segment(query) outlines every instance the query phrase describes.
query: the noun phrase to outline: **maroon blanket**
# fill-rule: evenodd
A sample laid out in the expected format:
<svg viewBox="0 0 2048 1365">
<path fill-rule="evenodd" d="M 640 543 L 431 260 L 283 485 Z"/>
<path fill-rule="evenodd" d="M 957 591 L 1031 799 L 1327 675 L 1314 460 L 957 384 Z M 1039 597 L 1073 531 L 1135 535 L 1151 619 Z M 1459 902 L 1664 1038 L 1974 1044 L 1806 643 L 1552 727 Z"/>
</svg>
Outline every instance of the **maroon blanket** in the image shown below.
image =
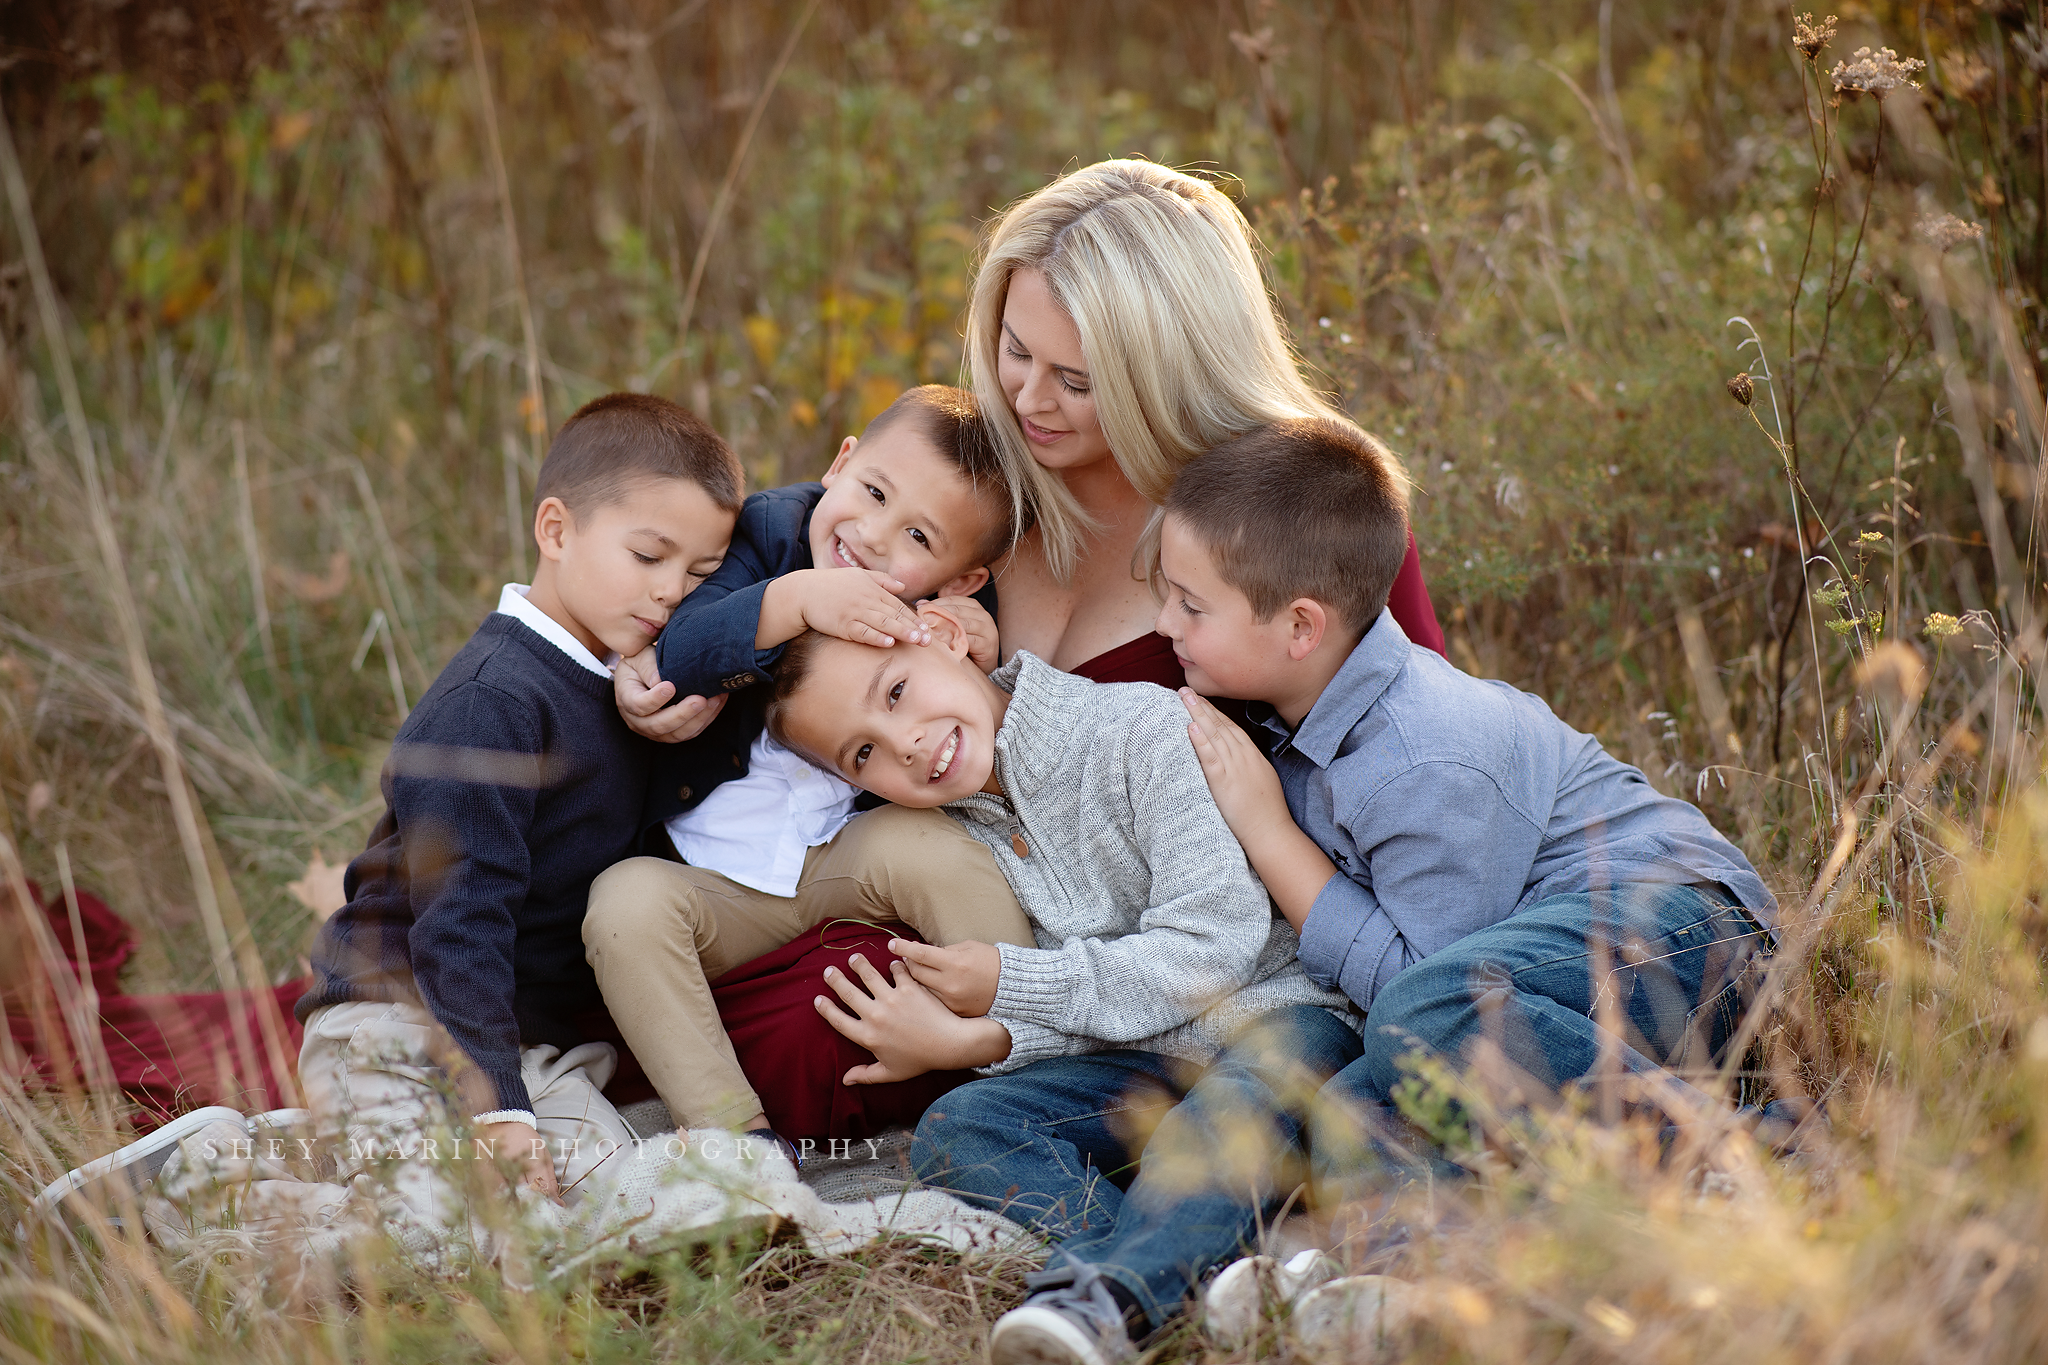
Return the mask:
<svg viewBox="0 0 2048 1365">
<path fill-rule="evenodd" d="M 291 1009 L 310 981 L 298 979 L 267 992 L 276 1012 L 269 1023 L 287 1065 L 281 1077 L 267 1059 L 261 996 L 204 993 L 131 996 L 120 993 L 119 971 L 135 950 L 133 929 L 99 899 L 83 891 L 77 896 L 81 934 L 75 934 L 62 896 L 46 897 L 31 883 L 48 935 L 15 921 L 5 927 L 22 948 L 1 986 L 13 1049 L 7 1061 L 39 1083 L 67 1088 L 83 1085 L 100 1068 L 66 1024 L 65 1004 L 81 999 L 79 960 L 98 999 L 98 1036 L 82 1044 L 102 1049 L 111 1083 L 140 1108 L 135 1125 L 145 1130 L 190 1109 L 217 1103 L 254 1113 L 287 1101 L 302 1031 Z M 824 1025 L 809 1002 L 827 991 L 821 973 L 860 951 L 886 973 L 893 958 L 884 945 L 892 935 L 916 939 L 909 929 L 839 921 L 737 969 L 714 985 L 714 994 L 743 1068 L 754 1081 L 777 1130 L 793 1138 L 856 1139 L 916 1122 L 930 1100 L 967 1078 L 966 1073 L 942 1073 L 895 1085 L 846 1088 L 838 1078 L 873 1057 Z M 619 1104 L 654 1093 L 607 1015 L 583 1020 L 589 1035 L 614 1042 L 622 1063 L 606 1093 Z M 243 1058 L 236 1042 L 237 1013 L 254 1057 Z M 53 973 L 37 944 L 54 945 L 59 957 Z M 0 908 L 14 916 L 14 897 L 0 893 Z"/>
</svg>

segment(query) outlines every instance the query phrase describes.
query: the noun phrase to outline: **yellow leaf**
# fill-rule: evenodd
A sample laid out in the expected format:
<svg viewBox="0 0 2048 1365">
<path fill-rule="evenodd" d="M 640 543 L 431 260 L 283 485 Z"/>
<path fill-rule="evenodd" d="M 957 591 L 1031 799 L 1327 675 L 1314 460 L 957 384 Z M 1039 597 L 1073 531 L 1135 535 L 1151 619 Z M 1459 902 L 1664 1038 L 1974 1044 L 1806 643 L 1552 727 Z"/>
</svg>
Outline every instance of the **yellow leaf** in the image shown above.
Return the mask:
<svg viewBox="0 0 2048 1365">
<path fill-rule="evenodd" d="M 273 148 L 281 152 L 288 152 L 301 142 L 312 128 L 316 119 L 310 111 L 292 111 L 279 117 L 272 130 L 270 141 Z"/>
<path fill-rule="evenodd" d="M 743 324 L 743 330 L 758 362 L 764 369 L 771 368 L 779 351 L 780 329 L 774 319 L 766 315 L 756 315 L 746 319 Z"/>
<path fill-rule="evenodd" d="M 816 407 L 807 399 L 799 398 L 790 406 L 790 417 L 805 429 L 815 428 L 819 419 Z"/>
<path fill-rule="evenodd" d="M 348 901 L 343 886 L 346 864 L 327 865 L 322 851 L 316 847 L 307 864 L 301 879 L 287 883 L 288 892 L 314 913 L 316 922 L 323 922 Z"/>
<path fill-rule="evenodd" d="M 890 405 L 903 392 L 903 387 L 899 381 L 888 377 L 871 375 L 863 379 L 860 386 L 857 427 L 863 428 L 876 416 Z"/>
</svg>

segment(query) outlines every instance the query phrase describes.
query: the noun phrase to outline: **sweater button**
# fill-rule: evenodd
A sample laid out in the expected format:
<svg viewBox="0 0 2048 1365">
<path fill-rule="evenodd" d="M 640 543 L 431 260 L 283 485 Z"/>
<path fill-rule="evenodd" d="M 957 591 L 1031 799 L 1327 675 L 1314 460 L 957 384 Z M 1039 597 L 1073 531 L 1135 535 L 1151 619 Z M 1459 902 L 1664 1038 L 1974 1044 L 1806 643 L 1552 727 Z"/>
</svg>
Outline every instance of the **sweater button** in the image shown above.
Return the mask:
<svg viewBox="0 0 2048 1365">
<path fill-rule="evenodd" d="M 677 794 L 678 799 L 687 802 L 693 797 L 693 788 L 688 785 L 678 787 Z"/>
<path fill-rule="evenodd" d="M 1023 835 L 1019 833 L 1013 835 L 1011 842 L 1012 847 L 1018 858 L 1028 858 L 1030 854 L 1030 848 Z"/>
</svg>

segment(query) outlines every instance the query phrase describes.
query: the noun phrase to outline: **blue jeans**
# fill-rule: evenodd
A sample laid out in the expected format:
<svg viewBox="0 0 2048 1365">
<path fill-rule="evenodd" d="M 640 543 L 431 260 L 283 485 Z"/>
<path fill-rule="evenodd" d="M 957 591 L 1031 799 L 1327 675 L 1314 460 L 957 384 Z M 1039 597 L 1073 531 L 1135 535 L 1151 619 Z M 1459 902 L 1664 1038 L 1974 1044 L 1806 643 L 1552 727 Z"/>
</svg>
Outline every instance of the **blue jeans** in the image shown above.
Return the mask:
<svg viewBox="0 0 2048 1365">
<path fill-rule="evenodd" d="M 1400 1059 L 1420 1050 L 1463 1064 L 1472 1043 L 1490 1038 L 1509 1061 L 1545 1087 L 1562 1088 L 1594 1073 L 1605 1039 L 1625 1072 L 1645 1073 L 1665 1068 L 1698 1076 L 1719 1060 L 1737 1026 L 1768 949 L 1757 921 L 1723 895 L 1688 886 L 1629 884 L 1605 892 L 1558 895 L 1463 939 L 1401 972 L 1378 993 L 1368 1013 L 1363 1055 L 1331 1082 L 1332 1096 L 1387 1104 L 1403 1074 Z M 1610 1039 L 1596 1018 L 1609 1008 L 1622 1036 Z"/>
<path fill-rule="evenodd" d="M 1352 1027 L 1321 1008 L 1298 1007 L 1271 1012 L 1248 1029 L 1206 1070 L 1157 1054 L 1124 1050 L 1038 1061 L 1011 1073 L 972 1082 L 937 1100 L 918 1126 L 911 1157 L 920 1178 L 1044 1232 L 1059 1245 L 1053 1258 L 1088 1263 L 1131 1295 L 1155 1328 L 1163 1324 L 1209 1267 L 1235 1257 L 1303 1181 L 1302 1136 L 1314 1098 L 1330 1077 L 1360 1057 L 1362 1041 Z"/>
</svg>

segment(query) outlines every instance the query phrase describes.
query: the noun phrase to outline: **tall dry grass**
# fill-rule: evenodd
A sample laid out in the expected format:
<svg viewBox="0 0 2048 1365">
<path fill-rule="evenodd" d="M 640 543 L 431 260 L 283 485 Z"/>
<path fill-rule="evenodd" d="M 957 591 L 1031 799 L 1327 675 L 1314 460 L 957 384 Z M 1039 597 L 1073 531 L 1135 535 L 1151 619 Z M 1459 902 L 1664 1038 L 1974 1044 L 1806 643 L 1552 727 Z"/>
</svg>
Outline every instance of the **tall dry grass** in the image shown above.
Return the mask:
<svg viewBox="0 0 2048 1365">
<path fill-rule="evenodd" d="M 2048 40 L 2037 4 L 1869 5 L 1808 54 L 1792 12 L 1752 0 L 1628 6 L 1257 5 L 922 4 L 217 4 L 15 9 L 1 86 L 16 162 L 0 281 L 0 880 L 98 890 L 141 930 L 133 989 L 209 989 L 294 975 L 312 920 L 287 889 L 314 853 L 348 856 L 374 818 L 376 766 L 402 713 L 526 559 L 523 508 L 549 424 L 609 387 L 650 387 L 698 407 L 735 441 L 759 485 L 802 477 L 903 384 L 958 375 L 957 321 L 977 222 L 1065 166 L 1132 151 L 1229 173 L 1265 240 L 1304 359 L 1415 471 L 1423 559 L 1459 664 L 1528 687 L 1736 835 L 1782 896 L 1792 941 L 1728 1084 L 1741 1098 L 1824 1097 L 1836 1126 L 1827 1151 L 1779 1164 L 1732 1140 L 1702 1162 L 1661 1163 L 1650 1134 L 1569 1111 L 1495 1121 L 1487 1078 L 1437 1077 L 1421 1100 L 1467 1099 L 1469 1188 L 1434 1191 L 1399 1268 L 1425 1290 L 1418 1360 L 2038 1360 L 2048 1003 L 2041 979 L 2048 816 L 2040 747 L 2043 274 L 2048 272 Z M 0 1353 L 11 1359 L 980 1359 L 982 1328 L 1015 1297 L 1015 1270 L 890 1249 L 845 1262 L 750 1246 L 529 1296 L 362 1266 L 353 1297 L 294 1299 L 226 1250 L 178 1262 L 109 1229 L 34 1255 L 5 1229 L 42 1180 L 119 1140 L 123 1110 L 105 1085 L 47 1093 L 0 1081 Z M 10 992 L 39 988 L 57 1030 L 88 1017 L 91 996 L 16 931 L 2 954 Z M 1876 93 L 1880 68 L 1852 66 L 1859 47 L 1926 63 Z M 1191 1327 L 1162 1343 L 1167 1359 L 1225 1359 Z M 266 1038 L 234 1043 L 244 1077 Z"/>
</svg>

